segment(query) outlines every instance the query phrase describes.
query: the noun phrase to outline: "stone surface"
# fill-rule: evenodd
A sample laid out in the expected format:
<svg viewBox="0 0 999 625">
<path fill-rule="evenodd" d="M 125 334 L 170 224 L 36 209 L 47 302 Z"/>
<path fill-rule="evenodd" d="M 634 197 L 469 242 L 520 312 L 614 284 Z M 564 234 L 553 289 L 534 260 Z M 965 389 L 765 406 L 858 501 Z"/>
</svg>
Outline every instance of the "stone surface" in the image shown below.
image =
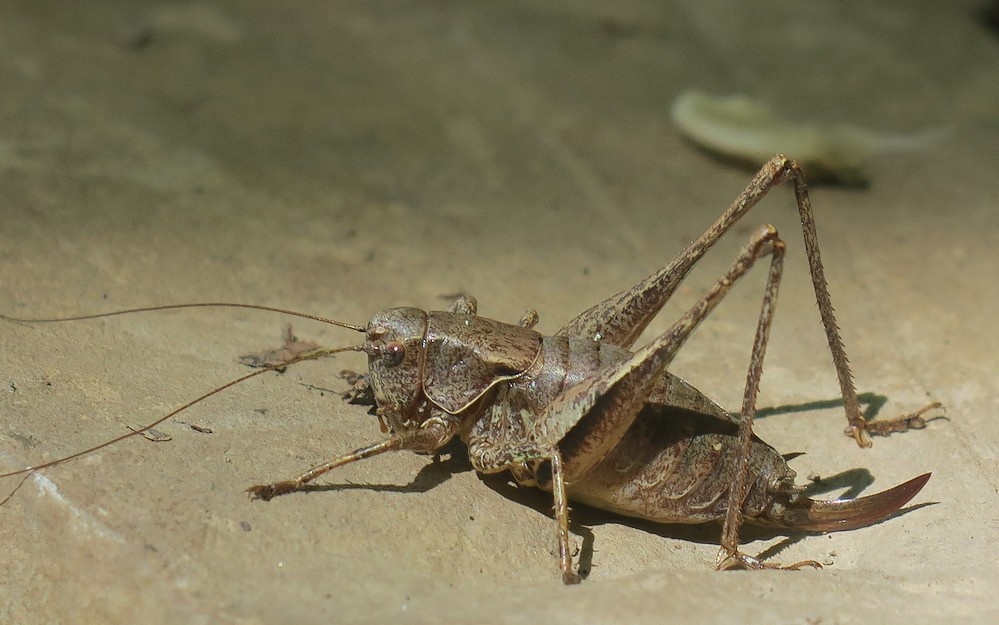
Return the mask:
<svg viewBox="0 0 999 625">
<path fill-rule="evenodd" d="M 753 227 L 773 222 L 789 242 L 788 264 L 759 405 L 779 409 L 759 422 L 759 434 L 783 451 L 807 451 L 792 463 L 799 475 L 872 474 L 871 493 L 930 470 L 935 475 L 914 503 L 934 502 L 875 527 L 829 536 L 786 537 L 752 533 L 745 549 L 787 561 L 812 558 L 833 563 L 822 571 L 718 574 L 712 570 L 718 528 L 655 527 L 579 509 L 573 531 L 593 572 L 581 587 L 563 588 L 557 578 L 548 498 L 479 479 L 459 457 L 439 463 L 404 453 L 355 464 L 330 475 L 330 490 L 252 503 L 241 492 L 251 484 L 279 479 L 380 437 L 374 417 L 337 399 L 339 369 L 364 367 L 357 355 L 301 366 L 240 385 L 158 427 L 173 440 L 155 443 L 138 437 L 30 478 L 0 509 L 0 620 L 12 623 L 539 623 L 881 623 L 995 622 L 999 506 L 997 356 L 999 137 L 999 41 L 977 21 L 976 2 L 909 3 L 908 8 L 772 1 L 741 8 L 723 2 L 445 2 L 243 3 L 45 2 L 4 2 L 0 19 L 0 312 L 21 316 L 71 315 L 153 304 L 217 300 L 276 305 L 362 324 L 377 309 L 398 305 L 443 308 L 450 293 L 473 293 L 484 315 L 510 321 L 537 307 L 545 331 L 666 262 L 721 211 L 751 177 L 712 160 L 683 141 L 668 120 L 669 103 L 686 88 L 747 93 L 800 120 L 847 121 L 889 132 L 948 126 L 951 135 L 932 149 L 872 162 L 868 189 L 815 188 L 813 198 L 833 297 L 861 391 L 886 396 L 885 417 L 940 399 L 951 418 L 860 451 L 843 436 L 836 386 L 810 290 L 791 194 L 779 189 L 709 255 L 649 332 L 661 331 L 728 263 Z M 64 455 L 123 433 L 244 372 L 237 356 L 278 344 L 286 319 L 263 312 L 191 310 L 61 324 L 0 325 L 0 466 L 7 470 Z M 731 408 L 738 406 L 763 279 L 762 272 L 742 284 L 686 347 L 673 369 Z M 349 331 L 296 320 L 297 335 L 331 346 L 357 340 Z"/>
</svg>

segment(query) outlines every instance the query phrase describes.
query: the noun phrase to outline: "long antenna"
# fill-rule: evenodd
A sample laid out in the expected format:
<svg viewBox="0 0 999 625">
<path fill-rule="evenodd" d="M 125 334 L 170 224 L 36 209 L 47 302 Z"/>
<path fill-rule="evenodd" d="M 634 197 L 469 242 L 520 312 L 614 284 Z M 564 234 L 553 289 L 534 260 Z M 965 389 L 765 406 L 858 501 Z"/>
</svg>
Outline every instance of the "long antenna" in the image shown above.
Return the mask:
<svg viewBox="0 0 999 625">
<path fill-rule="evenodd" d="M 202 303 L 175 304 L 135 308 L 102 313 L 77 316 L 50 318 L 21 318 L 0 314 L 0 319 L 17 323 L 48 323 L 94 319 L 121 315 L 133 313 L 159 311 L 188 308 L 215 307 L 241 308 L 280 313 L 321 322 L 359 332 L 366 332 L 364 327 L 318 316 L 275 307 L 251 304 L 220 302 L 205 302 Z"/>
<path fill-rule="evenodd" d="M 52 461 L 1 474 L 0 479 L 31 472 L 61 464 L 104 448 L 123 440 L 143 433 L 149 430 L 180 413 L 218 393 L 266 372 L 278 370 L 295 363 L 307 360 L 314 360 L 326 357 L 336 353 L 348 351 L 364 351 L 364 345 L 357 345 L 344 347 L 313 350 L 278 364 L 272 365 L 267 365 L 263 368 L 235 379 L 188 402 L 176 409 L 143 427 L 132 430 L 127 433 L 92 447 Z M 83 318 L 98 317 L 107 315 L 95 315 Z"/>
</svg>

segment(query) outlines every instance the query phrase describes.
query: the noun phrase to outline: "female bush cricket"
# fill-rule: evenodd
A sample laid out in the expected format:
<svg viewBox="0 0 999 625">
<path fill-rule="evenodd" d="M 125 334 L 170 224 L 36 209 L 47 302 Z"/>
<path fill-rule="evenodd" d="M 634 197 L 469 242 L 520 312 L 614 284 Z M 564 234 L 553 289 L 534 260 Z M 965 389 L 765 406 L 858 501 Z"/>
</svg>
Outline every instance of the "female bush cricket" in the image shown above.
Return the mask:
<svg viewBox="0 0 999 625">
<path fill-rule="evenodd" d="M 485 474 L 509 471 L 518 483 L 552 492 L 560 568 L 565 584 L 579 582 L 569 546 L 569 499 L 629 516 L 669 523 L 723 522 L 717 568 L 779 568 L 738 551 L 738 530 L 744 521 L 803 531 L 847 530 L 885 520 L 917 494 L 929 478 L 927 473 L 881 493 L 852 500 L 818 501 L 804 496 L 783 456 L 752 434 L 755 405 L 783 267 L 785 245 L 771 225 L 757 230 L 722 277 L 666 331 L 635 351 L 630 348 L 702 256 L 775 185 L 790 180 L 796 196 L 813 286 L 845 407 L 848 434 L 862 447 L 871 446 L 871 437 L 925 427 L 922 415 L 939 403 L 891 420 L 867 421 L 862 414 L 833 311 L 821 260 L 809 197 L 802 172 L 794 162 L 780 154 L 769 161 L 723 214 L 675 259 L 634 286 L 590 307 L 549 337 L 532 330 L 538 315 L 531 310 L 516 326 L 478 316 L 475 299 L 462 296 L 444 312 L 397 307 L 375 313 L 364 327 L 261 305 L 215 303 L 169 305 L 58 319 L 3 319 L 20 322 L 68 321 L 144 311 L 191 307 L 228 306 L 274 311 L 322 321 L 365 334 L 360 345 L 291 353 L 190 402 L 153 423 L 88 450 L 0 476 L 7 477 L 57 465 L 149 429 L 205 398 L 261 373 L 345 351 L 364 352 L 368 358 L 368 373 L 360 380 L 357 393 L 370 392 L 386 439 L 315 467 L 293 479 L 248 488 L 251 498 L 265 500 L 299 490 L 333 468 L 389 451 L 406 450 L 432 455 L 457 436 L 465 442 L 473 468 Z M 733 416 L 667 368 L 688 337 L 758 259 L 771 258 L 740 413 Z M 807 560 L 784 568 L 819 565 Z"/>
</svg>

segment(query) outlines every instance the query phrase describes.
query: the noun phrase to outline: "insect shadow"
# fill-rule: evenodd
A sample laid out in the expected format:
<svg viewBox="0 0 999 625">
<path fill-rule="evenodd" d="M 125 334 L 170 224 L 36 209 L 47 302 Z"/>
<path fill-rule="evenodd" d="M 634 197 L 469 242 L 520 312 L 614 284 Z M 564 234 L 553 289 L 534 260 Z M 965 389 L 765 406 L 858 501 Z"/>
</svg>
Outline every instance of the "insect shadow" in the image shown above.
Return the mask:
<svg viewBox="0 0 999 625">
<path fill-rule="evenodd" d="M 408 484 L 339 483 L 307 484 L 298 490 L 302 492 L 322 492 L 354 490 L 365 490 L 377 492 L 418 493 L 428 492 L 445 482 L 456 474 L 473 471 L 465 446 L 457 439 L 453 439 L 433 456 L 433 461 L 421 468 Z"/>
<path fill-rule="evenodd" d="M 758 409 L 755 419 L 759 419 L 771 416 L 842 407 L 845 402 L 840 398 L 825 400 L 819 400 L 797 404 L 786 404 Z M 874 419 L 888 401 L 886 396 L 871 392 L 864 392 L 857 395 L 858 403 L 866 407 L 863 412 L 864 418 L 869 421 Z"/>
<path fill-rule="evenodd" d="M 759 419 L 779 415 L 842 407 L 844 403 L 841 398 L 826 400 L 820 400 L 798 404 L 787 404 L 759 409 L 754 418 Z M 874 420 L 888 400 L 887 396 L 871 392 L 865 392 L 857 394 L 857 398 L 861 406 L 867 406 L 863 411 L 864 418 L 868 421 Z M 940 414 L 924 420 L 928 423 L 938 419 L 950 420 L 946 415 Z"/>
</svg>

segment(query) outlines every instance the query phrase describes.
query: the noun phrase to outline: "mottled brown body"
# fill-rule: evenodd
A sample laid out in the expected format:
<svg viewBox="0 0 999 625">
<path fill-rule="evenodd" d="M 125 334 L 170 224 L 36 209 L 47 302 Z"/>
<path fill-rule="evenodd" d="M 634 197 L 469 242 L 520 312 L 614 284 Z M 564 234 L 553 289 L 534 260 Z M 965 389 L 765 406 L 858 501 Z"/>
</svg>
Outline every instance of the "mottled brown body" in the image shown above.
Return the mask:
<svg viewBox="0 0 999 625">
<path fill-rule="evenodd" d="M 472 426 L 462 435 L 466 441 L 555 440 L 562 458 L 568 499 L 631 517 L 666 523 L 701 523 L 725 519 L 730 488 L 743 464 L 740 452 L 739 421 L 689 383 L 665 371 L 633 420 L 620 437 L 600 430 L 605 422 L 600 419 L 579 420 L 566 429 L 563 422 L 536 419 L 566 390 L 633 355 L 628 350 L 602 342 L 553 336 L 542 338 L 541 349 L 532 366 L 520 376 L 500 385 L 482 406 L 470 406 L 464 420 Z M 754 435 L 745 465 L 749 480 L 740 511 L 744 521 L 804 530 L 824 531 L 853 528 L 875 521 L 868 516 L 858 523 L 855 502 L 815 502 L 801 495 L 795 483 L 795 474 L 778 451 Z M 544 461 L 518 461 L 510 458 L 508 468 L 519 485 L 552 490 L 551 467 Z M 908 483 L 908 487 L 863 499 L 867 516 L 877 507 L 883 515 L 900 508 L 899 497 L 912 497 L 924 481 Z M 811 517 L 816 506 L 824 513 L 821 519 Z M 490 467 L 477 465 L 478 471 L 491 472 Z M 473 328 L 479 318 L 467 319 Z M 837 520 L 829 524 L 829 513 Z"/>
<path fill-rule="evenodd" d="M 609 450 L 594 449 L 593 441 L 606 439 L 598 430 L 601 423 L 576 422 L 568 431 L 552 432 L 552 424 L 535 420 L 560 393 L 611 365 L 623 362 L 631 353 L 623 348 L 587 339 L 571 339 L 556 336 L 544 338 L 542 350 L 533 367 L 500 388 L 480 418 L 474 419 L 471 436 L 496 440 L 510 439 L 523 440 L 552 438 L 559 441 L 569 499 L 625 515 L 666 523 L 698 523 L 724 519 L 727 490 L 738 467 L 738 422 L 693 386 L 668 372 L 662 376 L 633 422 Z M 754 437 L 749 460 L 749 473 L 753 478 L 742 510 L 747 519 L 757 519 L 776 495 L 792 493 L 795 474 L 776 450 Z M 513 464 L 510 469 L 518 484 L 552 489 L 550 470 L 538 462 L 531 464 Z M 601 459 L 595 463 L 586 461 L 595 457 Z"/>
<path fill-rule="evenodd" d="M 569 488 L 570 499 L 629 516 L 667 523 L 698 523 L 725 519 L 728 489 L 739 466 L 738 426 L 729 421 L 657 404 L 649 404 L 613 451 L 589 473 L 586 479 Z M 748 463 L 749 485 L 741 508 L 746 521 L 762 520 L 777 497 L 794 493 L 794 473 L 775 449 L 754 437 Z"/>
<path fill-rule="evenodd" d="M 285 345 L 288 357 L 198 398 L 137 432 L 144 432 L 196 402 L 261 372 L 347 350 L 362 351 L 368 355 L 368 375 L 351 377 L 350 399 L 372 395 L 386 439 L 312 468 L 294 479 L 249 488 L 251 497 L 266 500 L 298 490 L 334 468 L 388 451 L 436 452 L 458 435 L 465 441 L 473 467 L 484 474 L 509 471 L 521 485 L 540 487 L 553 493 L 560 566 L 564 583 L 578 583 L 569 545 L 568 498 L 630 516 L 664 522 L 697 523 L 721 519 L 723 527 L 717 568 L 770 568 L 738 550 L 738 529 L 745 520 L 805 530 L 844 530 L 883 520 L 912 498 L 929 478 L 928 473 L 880 494 L 853 500 L 821 502 L 802 496 L 782 455 L 752 434 L 755 404 L 783 266 L 785 244 L 771 225 L 757 231 L 722 277 L 666 331 L 635 351 L 632 346 L 700 258 L 775 185 L 790 179 L 794 186 L 814 290 L 841 391 L 848 424 L 846 432 L 862 446 L 871 446 L 871 434 L 887 434 L 924 426 L 921 414 L 938 403 L 891 421 L 868 422 L 861 413 L 824 275 L 809 198 L 801 170 L 784 156 L 769 161 L 727 210 L 676 258 L 645 279 L 586 310 L 549 337 L 532 330 L 538 314 L 530 310 L 517 326 L 477 316 L 476 300 L 462 296 L 446 312 L 394 307 L 374 314 L 365 327 L 312 317 L 366 334 L 362 345 L 300 353 L 298 343 Z M 770 262 L 740 412 L 733 416 L 666 369 L 686 340 L 757 260 L 769 257 Z M 126 436 L 71 456 L 9 474 L 22 473 L 58 464 L 118 441 Z M 122 311 L 224 305 L 273 310 L 259 305 L 194 304 Z"/>
</svg>

